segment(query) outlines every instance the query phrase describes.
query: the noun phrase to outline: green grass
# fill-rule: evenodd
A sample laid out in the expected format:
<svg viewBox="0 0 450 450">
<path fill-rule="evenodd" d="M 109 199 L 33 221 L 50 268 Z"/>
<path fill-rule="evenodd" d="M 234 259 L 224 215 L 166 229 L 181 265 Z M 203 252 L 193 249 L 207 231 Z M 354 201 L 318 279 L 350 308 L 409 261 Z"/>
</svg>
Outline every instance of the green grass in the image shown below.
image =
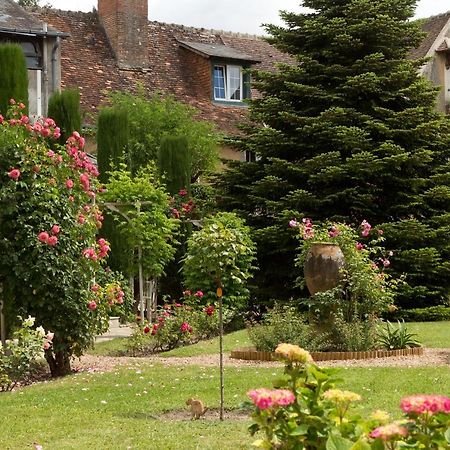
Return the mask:
<svg viewBox="0 0 450 450">
<path fill-rule="evenodd" d="M 246 430 L 249 421 L 241 420 L 211 421 L 167 420 L 161 414 L 169 410 L 186 410 L 185 401 L 189 396 L 199 397 L 211 408 L 218 406 L 219 380 L 217 368 L 201 368 L 196 366 L 168 367 L 143 363 L 135 363 L 109 373 L 83 373 L 47 383 L 36 384 L 18 392 L 0 394 L 0 409 L 3 419 L 0 423 L 0 448 L 15 450 L 31 448 L 34 442 L 41 444 L 45 450 L 86 449 L 162 449 L 166 450 L 217 449 L 240 449 L 249 448 L 252 441 Z M 343 387 L 359 393 L 365 397 L 359 408 L 363 413 L 380 408 L 397 414 L 400 397 L 417 392 L 450 394 L 450 372 L 447 367 L 401 368 L 349 368 L 342 371 L 344 382 Z M 226 368 L 225 379 L 226 407 L 237 408 L 246 397 L 246 392 L 252 388 L 271 385 L 271 380 L 280 375 L 281 368 Z"/>
<path fill-rule="evenodd" d="M 450 348 L 450 321 L 444 322 L 417 322 L 407 323 L 406 326 L 409 332 L 416 333 L 419 341 L 424 347 L 431 348 Z M 208 340 L 192 345 L 178 348 L 161 354 L 162 356 L 173 357 L 180 357 L 195 356 L 218 353 L 219 344 L 217 338 Z M 88 353 L 102 356 L 115 355 L 125 352 L 125 346 L 126 338 L 118 338 L 113 340 L 99 343 Z M 241 330 L 236 332 L 228 334 L 224 336 L 224 346 L 225 352 L 229 352 L 234 349 L 240 347 L 252 346 L 246 330 Z"/>
<path fill-rule="evenodd" d="M 419 341 L 424 347 L 433 348 L 450 348 L 450 321 L 442 321 L 440 322 L 414 322 L 406 323 L 406 327 L 409 332 L 416 333 Z"/>
</svg>

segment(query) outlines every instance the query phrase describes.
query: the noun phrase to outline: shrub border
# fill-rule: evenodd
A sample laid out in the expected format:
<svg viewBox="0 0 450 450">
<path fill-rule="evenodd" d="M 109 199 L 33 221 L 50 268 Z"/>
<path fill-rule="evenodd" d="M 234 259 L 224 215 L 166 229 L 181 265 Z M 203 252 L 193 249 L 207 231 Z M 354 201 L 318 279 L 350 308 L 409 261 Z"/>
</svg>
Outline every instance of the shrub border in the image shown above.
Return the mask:
<svg viewBox="0 0 450 450">
<path fill-rule="evenodd" d="M 417 347 L 415 348 L 411 348 L 396 350 L 381 350 L 352 352 L 311 352 L 311 355 L 314 361 L 341 360 L 357 360 L 392 357 L 405 356 L 422 356 L 424 352 L 424 347 Z M 239 348 L 231 351 L 230 358 L 237 359 L 263 361 L 273 361 L 278 360 L 274 352 L 270 352 L 258 351 L 253 348 Z"/>
</svg>

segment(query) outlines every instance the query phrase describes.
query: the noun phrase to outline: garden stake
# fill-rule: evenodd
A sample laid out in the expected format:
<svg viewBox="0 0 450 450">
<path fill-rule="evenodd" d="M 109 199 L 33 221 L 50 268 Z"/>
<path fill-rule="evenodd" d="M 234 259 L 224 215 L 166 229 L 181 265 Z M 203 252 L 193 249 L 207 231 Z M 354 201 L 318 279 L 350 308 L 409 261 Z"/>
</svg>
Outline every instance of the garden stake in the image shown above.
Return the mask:
<svg viewBox="0 0 450 450">
<path fill-rule="evenodd" d="M 217 289 L 217 296 L 219 299 L 219 343 L 220 365 L 220 420 L 223 421 L 224 419 L 224 379 L 223 356 L 223 323 L 222 304 L 223 306 L 222 297 L 222 289 L 220 283 Z"/>
</svg>

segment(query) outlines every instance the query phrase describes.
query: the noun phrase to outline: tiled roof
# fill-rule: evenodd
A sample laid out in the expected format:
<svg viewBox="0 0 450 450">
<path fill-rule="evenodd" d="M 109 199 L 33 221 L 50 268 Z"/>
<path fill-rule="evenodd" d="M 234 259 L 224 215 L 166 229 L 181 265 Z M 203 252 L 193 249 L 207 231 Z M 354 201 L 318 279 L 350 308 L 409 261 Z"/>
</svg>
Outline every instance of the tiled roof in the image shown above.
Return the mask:
<svg viewBox="0 0 450 450">
<path fill-rule="evenodd" d="M 55 29 L 49 28 L 46 31 L 44 27 L 44 22 L 40 20 L 19 6 L 18 4 L 11 0 L 0 0 L 0 31 L 15 34 L 33 34 L 57 36 L 60 35 L 64 36 L 64 34 L 59 32 Z"/>
<path fill-rule="evenodd" d="M 206 57 L 215 57 L 219 58 L 243 61 L 252 62 L 261 62 L 260 60 L 256 60 L 251 56 L 236 50 L 229 46 L 222 44 L 209 44 L 185 41 L 179 41 L 181 46 L 188 49 L 196 52 Z"/>
<path fill-rule="evenodd" d="M 419 59 L 425 57 L 435 41 L 447 23 L 450 19 L 450 12 L 446 13 L 424 19 L 421 27 L 423 31 L 427 33 L 425 38 L 417 48 L 410 51 L 408 56 L 412 59 Z"/>
<path fill-rule="evenodd" d="M 212 121 L 224 132 L 228 134 L 236 133 L 237 124 L 246 119 L 246 106 L 232 106 L 215 104 L 208 96 L 202 97 L 193 91 L 190 81 L 193 75 L 191 68 L 186 66 L 182 53 L 188 51 L 180 47 L 179 41 L 216 46 L 228 46 L 232 51 L 241 53 L 255 61 L 262 61 L 254 66 L 273 71 L 277 62 L 293 63 L 291 57 L 280 52 L 261 38 L 256 36 L 185 27 L 180 25 L 160 23 L 152 21 L 148 23 L 148 54 L 149 62 L 148 69 L 136 70 L 119 69 L 104 31 L 95 12 L 90 13 L 72 12 L 50 9 L 41 9 L 36 13 L 39 19 L 60 30 L 70 33 L 70 37 L 61 43 L 62 61 L 62 88 L 76 87 L 80 89 L 82 106 L 87 113 L 95 113 L 98 106 L 105 101 L 107 91 L 118 90 L 134 90 L 140 82 L 148 93 L 160 91 L 174 95 L 178 99 L 198 109 L 199 117 Z"/>
</svg>

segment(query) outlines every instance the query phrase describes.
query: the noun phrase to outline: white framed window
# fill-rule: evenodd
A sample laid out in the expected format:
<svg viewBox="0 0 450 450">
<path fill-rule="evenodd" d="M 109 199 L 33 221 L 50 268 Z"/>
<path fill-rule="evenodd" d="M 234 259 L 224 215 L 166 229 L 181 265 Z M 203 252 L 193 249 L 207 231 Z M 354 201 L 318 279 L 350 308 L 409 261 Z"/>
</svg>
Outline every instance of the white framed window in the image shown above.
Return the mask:
<svg viewBox="0 0 450 450">
<path fill-rule="evenodd" d="M 243 98 L 243 75 L 241 66 L 231 65 L 223 64 L 225 65 L 214 65 L 213 75 L 214 89 L 214 99 L 217 100 L 234 101 L 241 102 Z"/>
</svg>

